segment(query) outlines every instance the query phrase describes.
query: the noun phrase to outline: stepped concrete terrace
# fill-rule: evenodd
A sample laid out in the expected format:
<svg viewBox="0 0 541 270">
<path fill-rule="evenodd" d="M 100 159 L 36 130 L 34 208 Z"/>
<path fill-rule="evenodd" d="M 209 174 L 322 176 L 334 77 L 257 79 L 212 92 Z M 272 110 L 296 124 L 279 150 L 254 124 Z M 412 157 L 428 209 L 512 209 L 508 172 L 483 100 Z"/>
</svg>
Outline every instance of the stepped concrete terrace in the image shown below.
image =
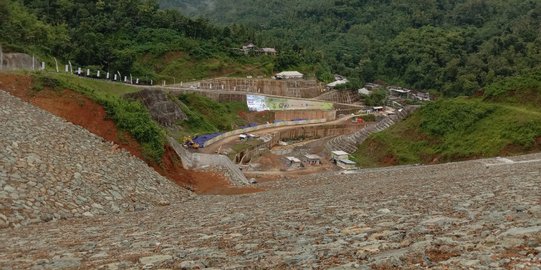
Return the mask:
<svg viewBox="0 0 541 270">
<path fill-rule="evenodd" d="M 329 140 L 326 144 L 326 148 L 328 152 L 340 150 L 352 154 L 357 150 L 358 145 L 365 141 L 371 134 L 375 133 L 380 132 L 388 128 L 405 118 L 419 107 L 411 106 L 407 107 L 395 115 L 388 116 L 381 120 L 375 125 L 371 125 L 352 133 L 335 137 Z"/>
</svg>

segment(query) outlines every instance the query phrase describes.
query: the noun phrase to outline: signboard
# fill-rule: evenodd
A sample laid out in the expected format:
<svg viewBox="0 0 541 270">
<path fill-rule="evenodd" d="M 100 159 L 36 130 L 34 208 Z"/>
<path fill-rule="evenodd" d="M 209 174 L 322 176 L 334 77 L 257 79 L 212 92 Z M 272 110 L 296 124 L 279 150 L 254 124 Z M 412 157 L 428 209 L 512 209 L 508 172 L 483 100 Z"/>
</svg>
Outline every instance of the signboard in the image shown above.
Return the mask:
<svg viewBox="0 0 541 270">
<path fill-rule="evenodd" d="M 318 102 L 302 100 L 270 97 L 255 95 L 247 95 L 247 105 L 250 111 L 255 111 L 259 112 L 264 111 L 271 111 L 294 110 L 333 110 L 333 104 L 328 102 Z"/>
</svg>

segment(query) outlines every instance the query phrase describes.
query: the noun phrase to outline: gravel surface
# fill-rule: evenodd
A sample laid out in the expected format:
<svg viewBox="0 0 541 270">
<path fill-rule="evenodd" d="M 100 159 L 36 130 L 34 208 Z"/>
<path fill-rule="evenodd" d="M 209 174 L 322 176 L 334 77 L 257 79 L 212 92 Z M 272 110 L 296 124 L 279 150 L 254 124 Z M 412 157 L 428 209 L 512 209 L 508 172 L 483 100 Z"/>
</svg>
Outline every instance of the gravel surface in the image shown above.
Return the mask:
<svg viewBox="0 0 541 270">
<path fill-rule="evenodd" d="M 351 174 L 329 173 L 309 176 L 296 180 L 265 183 L 266 192 L 237 196 L 197 196 L 185 202 L 171 201 L 171 205 L 133 212 L 75 218 L 0 230 L 0 268 L 5 269 L 227 269 L 416 269 L 423 268 L 446 269 L 541 269 L 541 154 L 503 159 L 491 159 L 427 166 L 410 166 L 365 170 Z M 0 93 L 2 115 L 20 110 L 24 112 L 33 111 L 16 101 L 13 107 L 5 107 L 6 95 Z M 3 127 L 1 143 L 3 148 L 8 141 Z M 110 170 L 111 175 L 119 175 L 117 168 L 98 166 Z M 48 126 L 43 119 L 32 123 L 39 127 Z M 20 138 L 24 132 L 20 131 L 10 141 Z M 56 138 L 69 133 L 56 131 Z M 68 195 L 63 193 L 53 198 L 62 199 Z M 1 209 L 15 209 L 10 203 Z M 104 205 L 104 198 L 95 201 Z M 2 149 L 2 161 L 7 152 Z M 103 193 L 112 189 L 104 186 Z M 49 156 L 48 161 L 60 157 Z M 13 124 L 9 130 L 18 128 Z M 75 161 L 63 160 L 71 164 Z"/>
<path fill-rule="evenodd" d="M 49 113 L 36 108 L 0 90 L 0 228 L 13 227 L 68 218 L 137 211 L 188 199 L 192 195 L 161 176 L 143 162 L 117 146 L 107 142 L 80 127 L 67 122 Z"/>
</svg>

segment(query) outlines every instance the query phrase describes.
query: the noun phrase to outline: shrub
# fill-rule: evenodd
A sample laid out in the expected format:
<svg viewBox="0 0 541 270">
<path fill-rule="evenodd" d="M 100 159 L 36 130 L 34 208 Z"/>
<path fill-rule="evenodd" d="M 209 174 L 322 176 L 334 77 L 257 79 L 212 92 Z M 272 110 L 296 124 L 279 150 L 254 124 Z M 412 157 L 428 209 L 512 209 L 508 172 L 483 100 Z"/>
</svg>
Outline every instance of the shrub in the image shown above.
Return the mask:
<svg viewBox="0 0 541 270">
<path fill-rule="evenodd" d="M 99 101 L 105 108 L 109 117 L 116 123 L 117 127 L 130 133 L 143 147 L 143 156 L 156 162 L 159 162 L 164 153 L 165 135 L 163 130 L 159 127 L 157 123 L 153 121 L 149 113 L 144 106 L 138 102 L 125 100 L 118 97 L 109 97 L 100 99 Z"/>
<path fill-rule="evenodd" d="M 49 88 L 53 90 L 57 90 L 62 88 L 63 85 L 61 81 L 55 78 L 45 76 L 39 73 L 36 73 L 32 75 L 32 90 L 35 91 L 40 91 L 44 89 L 45 88 Z"/>
<path fill-rule="evenodd" d="M 479 102 L 463 102 L 451 100 L 443 100 L 428 104 L 420 110 L 423 117 L 421 123 L 421 129 L 426 133 L 430 135 L 443 136 L 451 132 L 456 132 L 465 131 L 475 123 L 492 113 L 495 109 L 493 106 Z"/>
</svg>

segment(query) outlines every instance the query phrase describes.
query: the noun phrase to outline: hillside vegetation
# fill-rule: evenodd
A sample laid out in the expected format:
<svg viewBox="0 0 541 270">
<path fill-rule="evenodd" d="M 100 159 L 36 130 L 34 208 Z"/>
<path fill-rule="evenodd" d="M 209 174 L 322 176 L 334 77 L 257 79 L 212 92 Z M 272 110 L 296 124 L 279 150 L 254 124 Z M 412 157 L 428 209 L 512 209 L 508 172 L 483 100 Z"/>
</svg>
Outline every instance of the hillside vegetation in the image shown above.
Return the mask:
<svg viewBox="0 0 541 270">
<path fill-rule="evenodd" d="M 224 28 L 215 26 L 203 19 L 190 19 L 173 10 L 160 10 L 156 1 L 148 0 L 92 1 L 31 0 L 7 0 L 0 2 L 0 44 L 5 52 L 25 52 L 35 54 L 48 62 L 49 66 L 54 66 L 53 57 L 57 57 L 62 64 L 71 61 L 74 67 L 89 67 L 94 71 L 98 69 L 138 77 L 147 82 L 151 80 L 182 81 L 187 81 L 217 76 L 235 75 L 270 75 L 273 71 L 274 59 L 266 57 L 246 57 L 231 49 L 240 47 L 249 37 L 250 33 L 243 26 Z"/>
<path fill-rule="evenodd" d="M 109 118 L 114 121 L 117 127 L 133 136 L 142 145 L 142 153 L 145 158 L 154 162 L 160 163 L 162 159 L 165 149 L 165 132 L 152 118 L 147 109 L 140 102 L 131 101 L 124 99 L 121 95 L 126 93 L 138 91 L 137 89 L 126 85 L 109 83 L 95 80 L 83 80 L 76 77 L 62 74 L 49 74 L 37 73 L 32 76 L 32 90 L 38 92 L 47 89 L 59 90 L 68 89 L 78 92 L 90 98 L 103 106 L 106 111 Z"/>
<path fill-rule="evenodd" d="M 355 155 L 360 166 L 367 167 L 383 165 L 411 164 L 416 163 L 432 163 L 502 155 L 516 154 L 535 151 L 541 151 L 541 84 L 539 78 L 539 73 L 529 75 L 510 78 L 489 86 L 482 97 L 468 98 L 462 97 L 434 102 L 427 105 L 410 117 L 385 131 L 373 135 L 361 145 Z"/>
<path fill-rule="evenodd" d="M 243 125 L 247 124 L 245 120 L 240 117 L 238 113 L 249 111 L 245 102 L 218 102 L 198 94 L 184 94 L 179 97 L 181 109 L 185 112 L 188 117 L 189 118 L 181 123 L 185 130 L 182 132 L 190 135 L 229 131 L 235 129 Z"/>
<path fill-rule="evenodd" d="M 234 23 L 244 24 L 256 30 L 255 40 L 258 45 L 277 46 L 284 55 L 283 66 L 297 66 L 303 63 L 310 63 L 318 67 L 315 71 L 320 79 L 329 79 L 330 72 L 346 75 L 356 82 L 380 80 L 415 88 L 438 91 L 448 96 L 469 95 L 501 78 L 522 74 L 541 65 L 541 2 L 530 0 L 465 0 L 451 1 L 447 0 L 399 1 L 395 0 L 373 1 L 339 0 L 335 1 L 319 0 L 294 0 L 288 1 L 266 0 L 208 0 L 204 1 L 182 0 L 160 0 L 162 7 L 169 8 L 177 7 L 188 15 L 208 18 L 212 21 L 226 25 Z"/>
</svg>

